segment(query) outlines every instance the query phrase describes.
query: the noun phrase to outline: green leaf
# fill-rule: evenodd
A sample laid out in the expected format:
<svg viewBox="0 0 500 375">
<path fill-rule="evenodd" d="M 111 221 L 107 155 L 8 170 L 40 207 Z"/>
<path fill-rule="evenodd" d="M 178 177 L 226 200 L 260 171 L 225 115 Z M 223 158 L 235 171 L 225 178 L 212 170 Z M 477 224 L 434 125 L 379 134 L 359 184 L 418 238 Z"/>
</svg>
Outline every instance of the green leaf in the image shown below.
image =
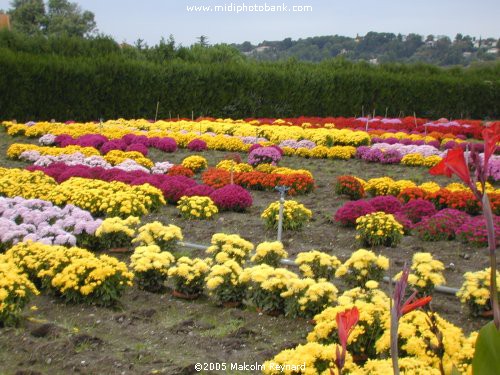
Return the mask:
<svg viewBox="0 0 500 375">
<path fill-rule="evenodd" d="M 472 364 L 473 368 L 473 375 L 489 375 L 498 374 L 500 367 L 500 331 L 495 327 L 493 320 L 491 322 L 485 325 L 480 331 L 476 342 L 475 351 Z"/>
</svg>

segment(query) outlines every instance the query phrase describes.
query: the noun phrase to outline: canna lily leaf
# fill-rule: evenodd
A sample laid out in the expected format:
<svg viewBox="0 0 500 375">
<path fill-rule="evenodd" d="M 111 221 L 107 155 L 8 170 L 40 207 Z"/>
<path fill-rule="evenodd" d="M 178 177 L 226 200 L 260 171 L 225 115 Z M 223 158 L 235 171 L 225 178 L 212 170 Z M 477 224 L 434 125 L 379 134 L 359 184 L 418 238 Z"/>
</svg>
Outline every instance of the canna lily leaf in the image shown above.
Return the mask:
<svg viewBox="0 0 500 375">
<path fill-rule="evenodd" d="M 500 367 L 500 330 L 497 329 L 493 321 L 491 321 L 483 327 L 481 329 L 478 336 L 475 347 L 475 351 L 472 364 L 473 372 L 474 375 L 487 375 L 498 374 Z"/>
</svg>

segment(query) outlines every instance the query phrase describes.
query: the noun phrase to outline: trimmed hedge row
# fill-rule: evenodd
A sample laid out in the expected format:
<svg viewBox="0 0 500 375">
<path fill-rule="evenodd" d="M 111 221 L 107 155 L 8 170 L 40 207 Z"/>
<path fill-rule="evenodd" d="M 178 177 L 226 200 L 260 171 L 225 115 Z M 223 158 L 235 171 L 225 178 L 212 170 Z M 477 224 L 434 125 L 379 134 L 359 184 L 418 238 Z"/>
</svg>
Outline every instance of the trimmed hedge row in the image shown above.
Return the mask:
<svg viewBox="0 0 500 375">
<path fill-rule="evenodd" d="M 426 75 L 421 73 L 409 74 L 389 73 L 383 70 L 357 66 L 346 68 L 317 64 L 295 63 L 255 63 L 203 64 L 178 61 L 161 64 L 127 59 L 114 55 L 90 58 L 26 54 L 0 48 L 0 119 L 15 118 L 19 121 L 50 119 L 65 120 L 92 120 L 100 118 L 154 118 L 156 103 L 160 99 L 159 118 L 178 117 L 191 117 L 191 110 L 196 116 L 235 117 L 353 116 L 361 114 L 362 105 L 367 113 L 375 109 L 380 115 L 389 107 L 389 115 L 403 114 L 434 118 L 443 117 L 498 118 L 500 113 L 500 80 L 485 81 L 473 76 L 454 76 L 450 74 Z"/>
</svg>

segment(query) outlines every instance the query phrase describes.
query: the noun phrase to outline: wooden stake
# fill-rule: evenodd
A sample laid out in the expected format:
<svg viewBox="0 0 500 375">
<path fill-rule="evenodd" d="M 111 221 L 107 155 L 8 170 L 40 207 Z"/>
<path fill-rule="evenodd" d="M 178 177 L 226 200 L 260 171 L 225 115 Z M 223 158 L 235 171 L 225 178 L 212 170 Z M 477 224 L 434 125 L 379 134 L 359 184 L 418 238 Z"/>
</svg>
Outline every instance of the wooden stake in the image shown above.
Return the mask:
<svg viewBox="0 0 500 375">
<path fill-rule="evenodd" d="M 386 107 L 385 116 L 385 118 L 387 118 L 388 112 L 388 107 Z"/>
<path fill-rule="evenodd" d="M 158 99 L 157 103 L 155 117 L 155 123 L 157 120 L 159 108 L 159 105 L 160 101 Z"/>
</svg>

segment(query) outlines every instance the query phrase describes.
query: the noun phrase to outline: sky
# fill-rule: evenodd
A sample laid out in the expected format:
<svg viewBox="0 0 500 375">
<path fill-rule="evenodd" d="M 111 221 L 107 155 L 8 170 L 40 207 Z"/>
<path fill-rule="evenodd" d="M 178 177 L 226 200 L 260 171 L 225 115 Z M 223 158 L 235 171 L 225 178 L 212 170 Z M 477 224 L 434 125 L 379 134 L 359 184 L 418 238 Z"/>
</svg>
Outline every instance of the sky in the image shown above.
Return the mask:
<svg viewBox="0 0 500 375">
<path fill-rule="evenodd" d="M 265 40 L 281 40 L 287 37 L 294 39 L 333 34 L 349 36 L 363 35 L 370 31 L 399 33 L 403 34 L 416 33 L 423 35 L 446 35 L 452 38 L 459 32 L 465 35 L 500 38 L 500 1 L 495 0 L 329 0 L 126 0 L 76 0 L 82 9 L 93 11 L 99 32 L 110 35 L 119 42 L 132 43 L 141 38 L 150 45 L 157 44 L 161 37 L 174 36 L 176 43 L 187 46 L 197 42 L 197 38 L 202 35 L 207 35 L 209 44 L 224 43 L 240 43 L 248 41 L 256 44 Z M 260 12 L 254 11 L 266 6 L 286 6 L 289 12 Z M 188 11 L 188 7 L 195 6 L 212 7 L 210 11 Z M 10 9 L 10 0 L 0 0 L 0 9 Z M 293 11 L 293 6 L 310 7 L 311 11 Z M 215 6 L 220 6 L 224 11 L 215 12 Z M 248 9 L 237 12 L 244 4 Z"/>
</svg>

